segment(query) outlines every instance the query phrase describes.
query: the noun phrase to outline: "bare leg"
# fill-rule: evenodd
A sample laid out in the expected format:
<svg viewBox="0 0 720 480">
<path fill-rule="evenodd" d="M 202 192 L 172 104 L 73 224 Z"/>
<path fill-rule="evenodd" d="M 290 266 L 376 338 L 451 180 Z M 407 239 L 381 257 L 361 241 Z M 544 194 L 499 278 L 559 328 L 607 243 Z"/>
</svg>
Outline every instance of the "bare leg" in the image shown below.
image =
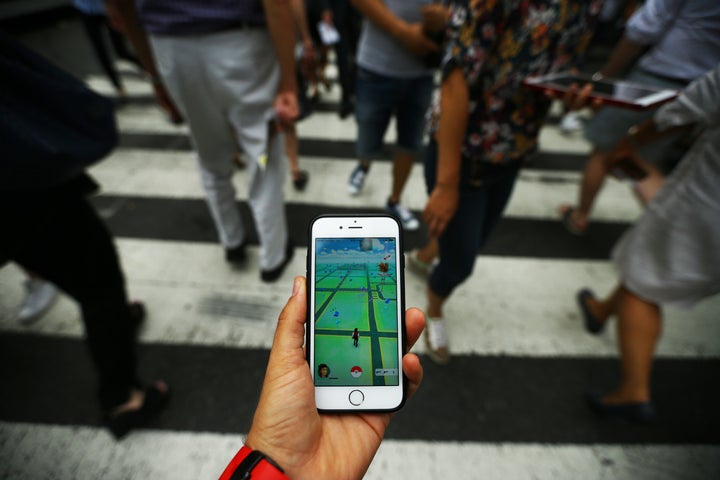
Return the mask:
<svg viewBox="0 0 720 480">
<path fill-rule="evenodd" d="M 421 261 L 428 264 L 432 263 L 439 253 L 439 246 L 437 238 L 431 238 L 426 245 L 417 250 L 417 258 Z"/>
<path fill-rule="evenodd" d="M 294 180 L 299 173 L 298 150 L 298 144 L 299 144 L 296 125 L 288 125 L 285 129 L 285 148 L 287 157 L 288 157 L 291 174 Z"/>
<path fill-rule="evenodd" d="M 580 185 L 578 204 L 574 209 L 570 218 L 571 222 L 579 229 L 584 229 L 588 226 L 590 213 L 594 204 L 595 199 L 604 182 L 607 171 L 605 164 L 607 153 L 596 150 L 594 150 L 590 156 L 583 170 L 583 176 Z M 561 205 L 559 213 L 564 214 L 567 209 L 572 207 L 568 205 Z"/>
<path fill-rule="evenodd" d="M 389 197 L 390 202 L 394 204 L 399 202 L 403 191 L 413 166 L 414 158 L 412 154 L 405 152 L 397 152 L 395 155 L 393 165 L 393 172 L 391 196 Z"/>
<path fill-rule="evenodd" d="M 601 322 L 606 322 L 610 316 L 617 313 L 617 308 L 618 300 L 622 287 L 618 286 L 606 299 L 600 299 L 592 297 L 587 297 L 585 303 L 594 317 Z"/>
<path fill-rule="evenodd" d="M 644 179 L 636 184 L 634 188 L 634 192 L 642 206 L 646 206 L 654 197 L 662 186 L 664 182 L 664 176 L 660 171 L 651 164 L 645 163 L 644 167 L 649 171 L 649 175 Z"/>
<path fill-rule="evenodd" d="M 432 292 L 430 288 L 427 288 L 427 296 L 428 302 L 427 313 L 428 317 L 437 318 L 442 316 L 442 307 L 446 300 L 446 298 L 437 295 Z"/>
<path fill-rule="evenodd" d="M 661 333 L 661 311 L 658 305 L 645 301 L 622 286 L 617 295 L 618 337 L 621 360 L 621 382 L 619 387 L 614 391 L 604 396 L 602 400 L 608 404 L 613 404 L 633 402 L 646 402 L 650 400 L 650 380 L 655 347 Z"/>
</svg>

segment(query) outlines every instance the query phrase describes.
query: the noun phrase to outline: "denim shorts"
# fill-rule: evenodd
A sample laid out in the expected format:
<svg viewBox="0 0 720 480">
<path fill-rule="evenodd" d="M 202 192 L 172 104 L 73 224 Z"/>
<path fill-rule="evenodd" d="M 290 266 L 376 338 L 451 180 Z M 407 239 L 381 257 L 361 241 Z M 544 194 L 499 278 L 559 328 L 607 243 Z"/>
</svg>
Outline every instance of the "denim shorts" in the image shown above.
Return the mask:
<svg viewBox="0 0 720 480">
<path fill-rule="evenodd" d="M 392 115 L 396 117 L 397 148 L 408 153 L 416 153 L 422 150 L 425 130 L 426 116 L 434 86 L 432 75 L 410 78 L 400 78 L 381 75 L 358 67 L 356 86 L 356 100 L 355 115 L 358 127 L 358 137 L 356 145 L 356 154 L 359 159 L 366 160 L 372 159 L 381 153 L 385 134 Z"/>
</svg>

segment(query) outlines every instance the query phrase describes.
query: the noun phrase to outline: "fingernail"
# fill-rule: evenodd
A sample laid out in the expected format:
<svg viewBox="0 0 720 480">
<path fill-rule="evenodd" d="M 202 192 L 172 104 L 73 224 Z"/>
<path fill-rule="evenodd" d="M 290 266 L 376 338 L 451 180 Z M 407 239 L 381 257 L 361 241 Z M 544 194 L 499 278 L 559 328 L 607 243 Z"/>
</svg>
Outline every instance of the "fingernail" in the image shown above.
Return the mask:
<svg viewBox="0 0 720 480">
<path fill-rule="evenodd" d="M 292 294 L 293 297 L 296 296 L 300 288 L 300 282 L 299 278 L 294 279 Z"/>
</svg>

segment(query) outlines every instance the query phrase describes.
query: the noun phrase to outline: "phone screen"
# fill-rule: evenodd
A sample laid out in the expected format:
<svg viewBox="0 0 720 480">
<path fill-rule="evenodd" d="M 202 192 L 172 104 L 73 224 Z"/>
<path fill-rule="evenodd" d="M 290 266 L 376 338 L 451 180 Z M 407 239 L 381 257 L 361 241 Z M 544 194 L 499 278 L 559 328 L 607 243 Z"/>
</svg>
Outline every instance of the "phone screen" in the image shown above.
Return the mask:
<svg viewBox="0 0 720 480">
<path fill-rule="evenodd" d="M 399 386 L 401 381 L 399 371 L 398 292 L 397 237 L 365 237 L 361 238 L 315 238 L 314 316 L 314 377 L 316 386 Z"/>
</svg>

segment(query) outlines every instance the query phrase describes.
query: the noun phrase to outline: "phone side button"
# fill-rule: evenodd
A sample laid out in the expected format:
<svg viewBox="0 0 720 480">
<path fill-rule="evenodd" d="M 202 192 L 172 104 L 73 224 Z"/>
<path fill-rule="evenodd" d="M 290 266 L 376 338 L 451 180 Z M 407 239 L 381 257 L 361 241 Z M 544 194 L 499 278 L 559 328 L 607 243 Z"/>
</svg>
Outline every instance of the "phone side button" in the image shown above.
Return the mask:
<svg viewBox="0 0 720 480">
<path fill-rule="evenodd" d="M 357 406 L 361 405 L 364 401 L 364 394 L 359 390 L 353 390 L 349 395 L 349 401 L 353 406 Z"/>
</svg>

